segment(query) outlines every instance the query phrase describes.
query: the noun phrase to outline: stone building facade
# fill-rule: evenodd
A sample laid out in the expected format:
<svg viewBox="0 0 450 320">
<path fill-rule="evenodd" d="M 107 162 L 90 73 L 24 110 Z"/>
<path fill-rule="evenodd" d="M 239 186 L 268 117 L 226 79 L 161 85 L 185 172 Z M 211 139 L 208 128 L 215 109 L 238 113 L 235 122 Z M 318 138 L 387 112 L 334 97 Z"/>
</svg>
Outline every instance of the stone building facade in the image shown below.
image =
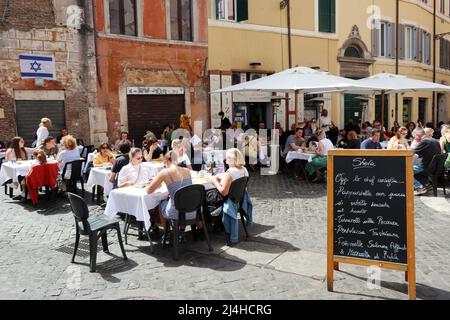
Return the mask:
<svg viewBox="0 0 450 320">
<path fill-rule="evenodd" d="M 12 1 L 0 0 L 0 12 L 4 13 L 0 19 L 0 141 L 8 141 L 16 135 L 23 135 L 28 145 L 32 142 L 41 117 L 48 117 L 54 121 L 54 127 L 50 134 L 56 135 L 61 127 L 67 127 L 70 133 L 88 143 L 94 140 L 92 130 L 95 126 L 96 90 L 96 68 L 92 19 L 92 1 L 70 0 L 54 0 Z M 19 60 L 19 54 L 50 55 L 55 57 L 56 80 L 35 81 L 34 79 L 21 79 Z"/>
</svg>

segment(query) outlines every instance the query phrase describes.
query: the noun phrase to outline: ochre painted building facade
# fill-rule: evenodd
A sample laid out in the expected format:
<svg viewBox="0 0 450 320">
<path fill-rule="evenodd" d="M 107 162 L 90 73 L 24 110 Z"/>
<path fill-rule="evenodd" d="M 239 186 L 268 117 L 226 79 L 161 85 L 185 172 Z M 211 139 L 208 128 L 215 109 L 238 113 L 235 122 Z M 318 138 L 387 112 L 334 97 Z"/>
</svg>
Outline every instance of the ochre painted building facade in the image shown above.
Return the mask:
<svg viewBox="0 0 450 320">
<path fill-rule="evenodd" d="M 395 73 L 396 65 L 395 52 L 396 0 L 290 0 L 292 66 L 316 67 L 336 75 L 358 79 L 382 72 Z M 216 89 L 283 70 L 289 67 L 287 7 L 280 7 L 280 1 L 232 1 L 210 0 L 208 5 L 210 86 Z M 399 74 L 433 82 L 433 1 L 411 0 L 400 0 L 399 5 Z M 261 119 L 270 125 L 272 112 L 268 95 L 256 94 L 212 94 L 210 102 L 213 123 L 219 123 L 216 114 L 220 109 L 239 122 L 244 117 L 247 124 L 254 124 Z M 385 118 L 390 126 L 397 117 L 400 123 L 421 120 L 432 121 L 432 93 L 419 92 L 399 95 L 396 115 L 395 95 L 389 95 Z M 324 95 L 325 106 L 331 113 L 332 119 L 341 128 L 348 120 L 358 121 L 379 119 L 379 100 L 371 99 L 365 110 L 353 96 L 339 94 Z M 317 107 L 311 100 L 315 96 L 308 96 L 300 99 L 296 109 L 292 97 L 287 105 L 279 108 L 278 119 L 285 128 L 296 120 L 308 119 L 317 116 Z M 437 5 L 436 34 L 450 32 L 450 3 L 446 2 L 441 14 L 440 1 L 436 1 Z M 440 52 L 440 41 L 436 39 L 437 55 L 436 83 L 450 84 L 450 68 L 440 68 L 441 60 L 450 55 L 450 51 Z M 446 121 L 450 119 L 449 112 L 450 98 L 446 95 L 437 95 L 437 101 L 439 120 Z M 238 19 L 238 13 L 244 13 L 244 20 Z M 450 40 L 449 36 L 442 38 Z"/>
</svg>

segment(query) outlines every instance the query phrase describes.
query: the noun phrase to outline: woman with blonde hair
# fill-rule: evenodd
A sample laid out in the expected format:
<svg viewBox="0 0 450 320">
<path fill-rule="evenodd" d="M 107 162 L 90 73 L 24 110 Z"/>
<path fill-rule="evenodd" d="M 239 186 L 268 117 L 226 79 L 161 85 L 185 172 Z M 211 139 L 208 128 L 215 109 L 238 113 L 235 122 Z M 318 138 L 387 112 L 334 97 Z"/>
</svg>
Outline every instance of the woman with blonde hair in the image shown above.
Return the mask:
<svg viewBox="0 0 450 320">
<path fill-rule="evenodd" d="M 409 149 L 409 145 L 407 140 L 406 139 L 406 138 L 408 134 L 408 129 L 405 127 L 400 127 L 397 131 L 395 135 L 389 141 L 387 146 L 387 150 L 405 150 Z"/>
<path fill-rule="evenodd" d="M 236 206 L 228 197 L 233 180 L 234 181 L 243 177 L 248 177 L 249 173 L 245 167 L 245 162 L 244 157 L 240 151 L 237 148 L 227 149 L 226 156 L 226 161 L 229 167 L 229 169 L 220 177 L 214 177 L 212 181 L 217 190 L 217 191 L 223 200 L 215 204 L 216 207 L 222 207 L 213 212 L 222 211 L 223 212 L 222 221 L 224 227 L 227 240 L 227 245 L 230 246 L 238 242 L 238 210 L 240 205 Z M 252 224 L 252 205 L 247 190 L 245 192 L 242 203 L 242 208 L 245 212 L 247 219 L 247 225 Z M 211 202 L 207 205 L 211 206 Z"/>
<path fill-rule="evenodd" d="M 327 158 L 329 150 L 333 149 L 333 145 L 331 141 L 327 138 L 324 131 L 321 130 L 317 132 L 318 146 L 318 150 L 316 151 L 317 155 L 313 160 L 306 165 L 305 169 L 310 175 L 317 174 L 313 181 L 314 182 L 319 182 L 321 179 L 321 174 L 320 170 L 327 167 Z"/>
<path fill-rule="evenodd" d="M 442 126 L 441 133 L 440 143 L 441 149 L 443 153 L 450 153 L 450 125 L 446 125 L 448 124 Z"/>
<path fill-rule="evenodd" d="M 244 157 L 239 149 L 235 148 L 231 148 L 226 151 L 226 162 L 229 168 L 222 176 L 218 177 L 214 177 L 212 181 L 219 193 L 224 197 L 228 195 L 230 187 L 232 182 L 244 176 L 248 177 L 249 173 L 245 167 L 245 162 Z"/>
<path fill-rule="evenodd" d="M 36 139 L 36 144 L 34 145 L 38 146 L 41 145 L 44 141 L 49 135 L 49 129 L 53 128 L 52 127 L 52 123 L 50 119 L 48 118 L 42 118 L 38 129 L 36 133 L 37 138 Z"/>
<path fill-rule="evenodd" d="M 62 146 L 61 145 L 60 151 L 57 156 L 57 160 L 59 163 L 60 170 L 63 171 L 65 164 L 76 160 L 80 160 L 80 155 L 79 151 L 77 147 L 76 139 L 71 135 L 67 135 L 62 138 L 61 142 Z M 71 168 L 69 165 L 66 170 L 66 175 L 63 179 L 69 179 L 71 174 Z"/>
</svg>

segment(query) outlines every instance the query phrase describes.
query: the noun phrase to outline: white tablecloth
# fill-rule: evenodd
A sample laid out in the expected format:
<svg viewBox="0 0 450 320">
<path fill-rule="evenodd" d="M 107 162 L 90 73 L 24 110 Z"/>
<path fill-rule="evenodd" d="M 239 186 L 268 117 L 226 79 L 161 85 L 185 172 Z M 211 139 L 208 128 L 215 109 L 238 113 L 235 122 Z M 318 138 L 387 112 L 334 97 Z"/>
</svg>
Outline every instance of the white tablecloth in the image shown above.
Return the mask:
<svg viewBox="0 0 450 320">
<path fill-rule="evenodd" d="M 104 214 L 111 218 L 112 218 L 119 212 L 126 213 L 135 216 L 137 221 L 143 221 L 147 230 L 151 227 L 149 210 L 153 209 L 158 206 L 160 202 L 168 198 L 169 193 L 164 183 L 162 187 L 151 194 L 147 194 L 146 188 L 129 187 L 112 190 L 109 195 L 106 208 Z"/>
<path fill-rule="evenodd" d="M 22 163 L 21 164 L 8 162 L 3 163 L 0 170 L 0 185 L 2 185 L 7 181 L 11 179 L 14 181 L 12 182 L 18 182 L 18 177 L 21 176 L 25 177 L 28 173 L 29 172 L 34 161 L 26 161 Z"/>
<path fill-rule="evenodd" d="M 158 173 L 164 169 L 164 165 L 163 162 L 142 162 L 142 165 L 145 167 L 149 168 L 153 177 L 157 175 Z"/>
<path fill-rule="evenodd" d="M 109 178 L 111 171 L 112 170 L 108 170 L 101 168 L 92 168 L 90 172 L 86 187 L 89 190 L 98 185 L 99 186 L 103 187 L 105 196 L 106 195 L 110 195 L 109 194 L 113 188 L 113 183 L 109 182 Z"/>
<path fill-rule="evenodd" d="M 309 162 L 312 162 L 312 159 L 318 155 L 316 154 L 305 153 L 303 152 L 291 151 L 287 154 L 286 159 L 286 163 L 289 163 L 296 159 L 301 160 L 305 160 Z"/>
<path fill-rule="evenodd" d="M 161 187 L 152 194 L 146 194 L 146 188 L 127 187 L 112 190 L 109 194 L 106 208 L 104 214 L 111 218 L 112 218 L 119 212 L 126 213 L 135 216 L 137 221 L 143 221 L 147 229 L 151 227 L 149 211 L 157 207 L 161 202 L 169 197 L 169 193 L 167 188 L 163 182 Z M 209 182 L 204 184 L 206 190 L 214 189 L 216 187 L 211 183 Z M 191 171 L 192 178 L 197 177 L 197 172 Z"/>
</svg>

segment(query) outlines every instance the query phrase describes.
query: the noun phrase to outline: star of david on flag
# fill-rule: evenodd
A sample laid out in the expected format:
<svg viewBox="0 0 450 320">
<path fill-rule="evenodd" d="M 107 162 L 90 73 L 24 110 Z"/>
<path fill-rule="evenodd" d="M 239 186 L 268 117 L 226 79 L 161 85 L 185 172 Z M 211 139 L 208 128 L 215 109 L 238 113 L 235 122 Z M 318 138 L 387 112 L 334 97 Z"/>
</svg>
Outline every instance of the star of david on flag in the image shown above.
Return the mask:
<svg viewBox="0 0 450 320">
<path fill-rule="evenodd" d="M 35 55 L 29 54 L 19 54 L 20 64 L 21 79 L 34 78 L 38 78 L 52 80 L 56 80 L 55 65 L 55 61 L 54 56 Z"/>
</svg>

